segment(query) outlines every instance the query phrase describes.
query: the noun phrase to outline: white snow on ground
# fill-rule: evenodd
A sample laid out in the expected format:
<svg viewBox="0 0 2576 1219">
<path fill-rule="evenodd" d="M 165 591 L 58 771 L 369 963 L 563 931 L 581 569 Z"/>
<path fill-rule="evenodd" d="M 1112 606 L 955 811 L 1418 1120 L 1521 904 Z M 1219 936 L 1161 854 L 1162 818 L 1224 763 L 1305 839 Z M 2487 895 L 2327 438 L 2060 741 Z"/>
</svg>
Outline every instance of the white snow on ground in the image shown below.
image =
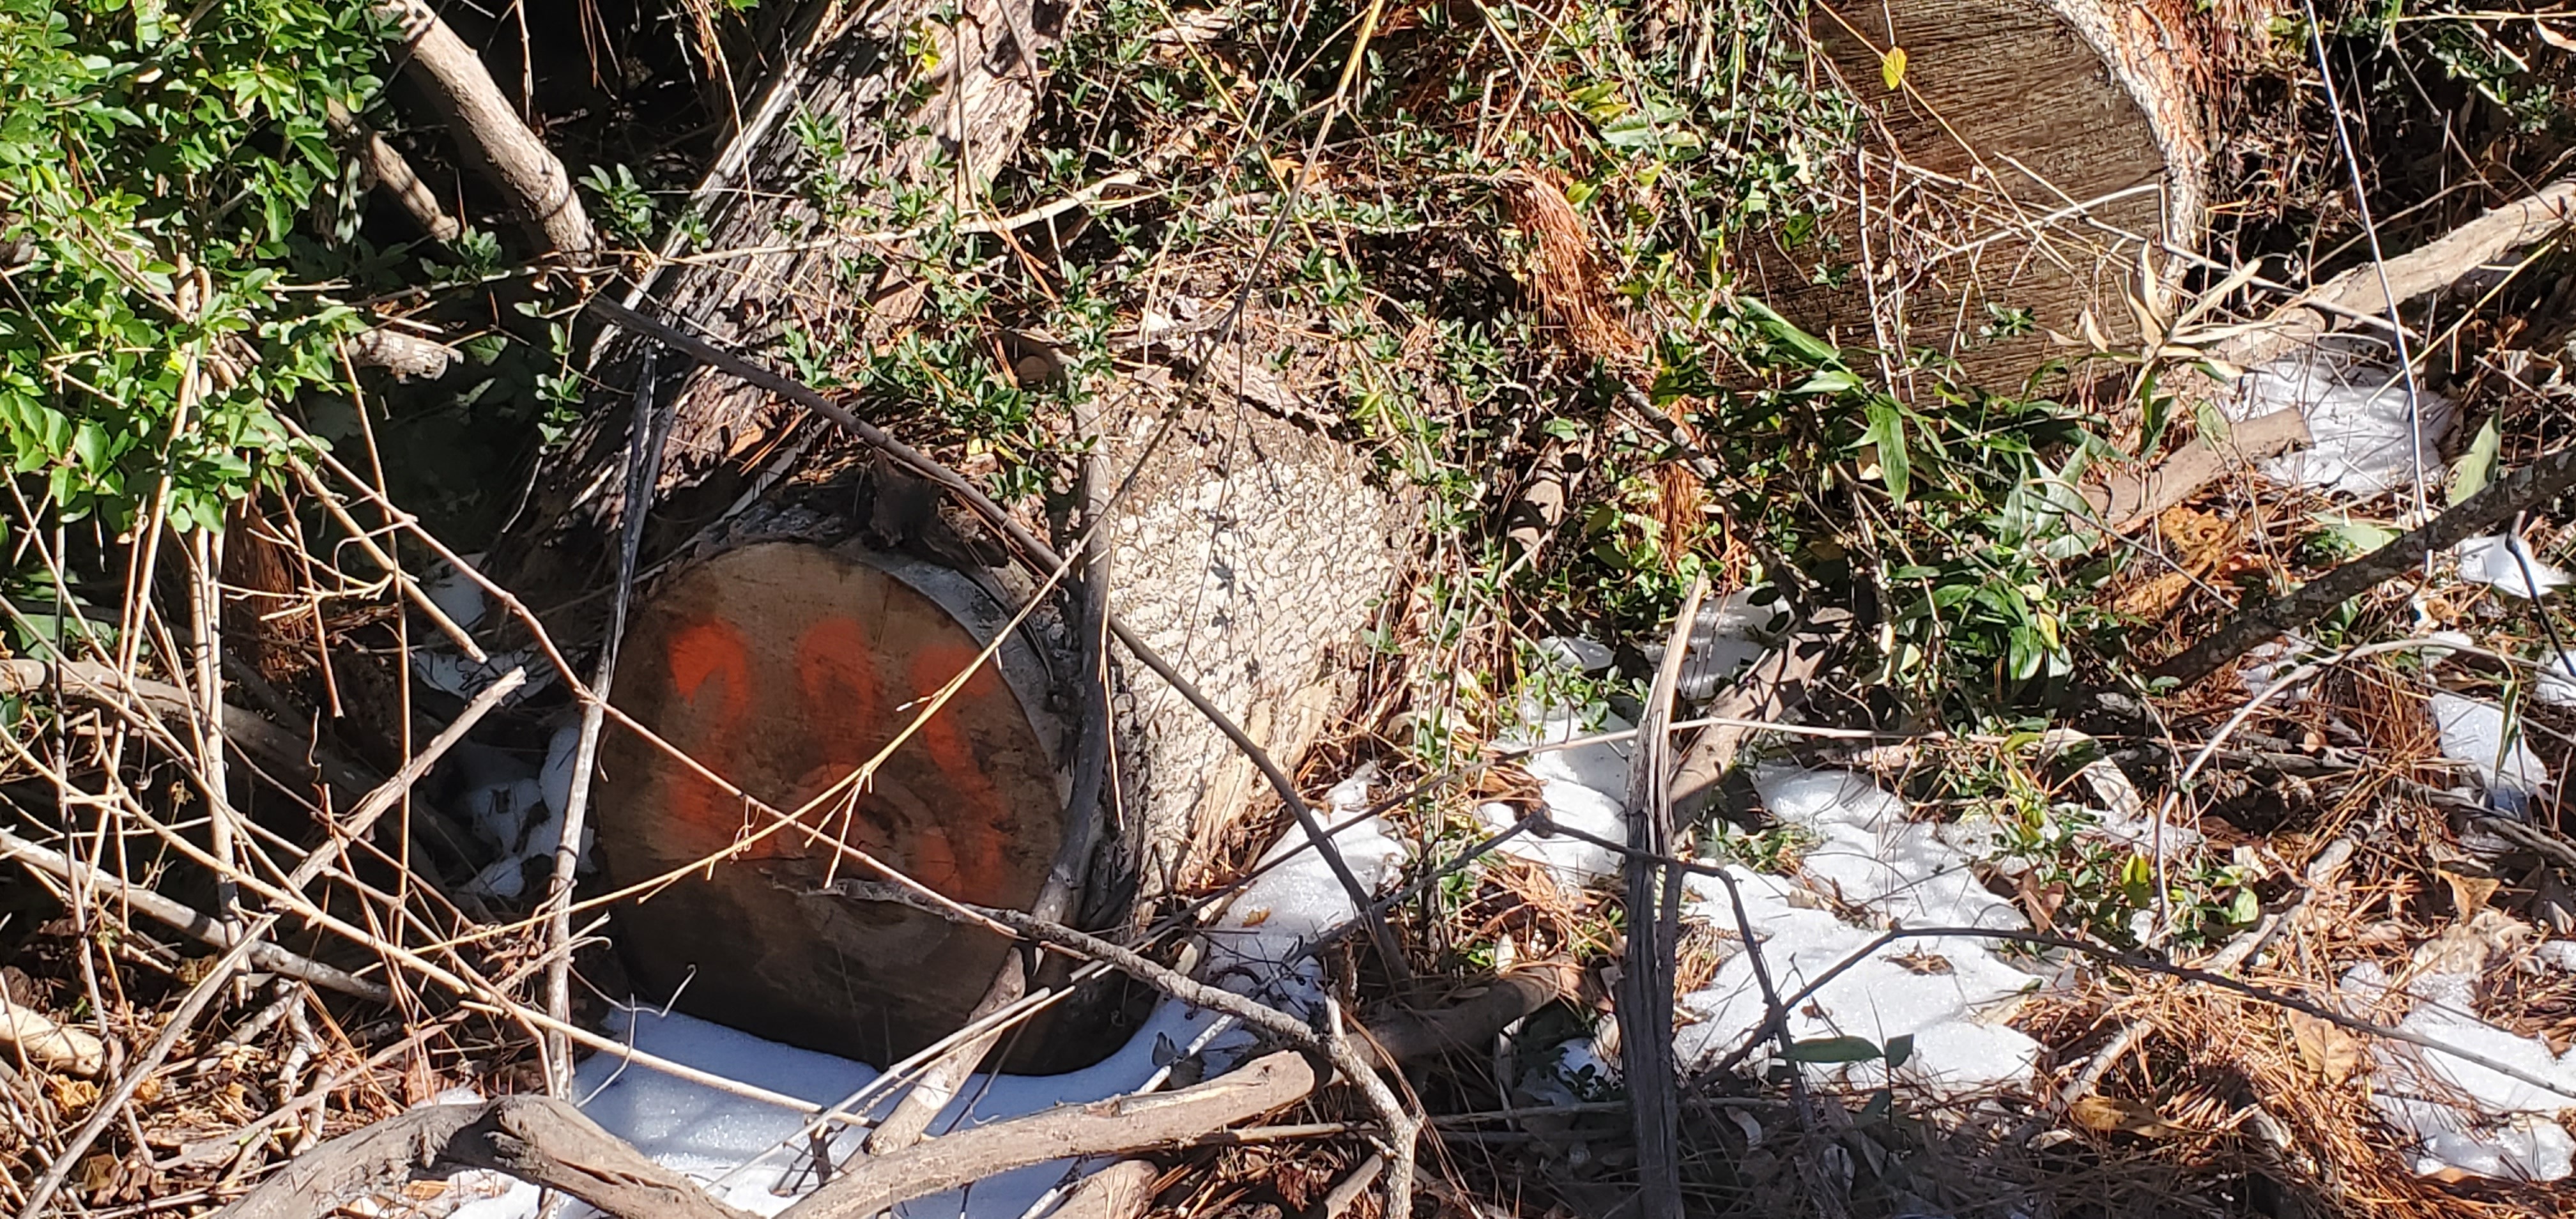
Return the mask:
<svg viewBox="0 0 2576 1219">
<path fill-rule="evenodd" d="M 2571 577 L 2565 572 L 2540 560 L 2519 535 L 2507 534 L 2468 538 L 2455 548 L 2462 580 L 2490 586 L 2517 597 L 2531 600 L 2570 583 Z"/>
<path fill-rule="evenodd" d="M 1730 866 L 1765 966 L 1783 997 L 1861 953 L 1886 925 L 2027 929 L 2012 903 L 1985 890 L 1970 869 L 1987 837 L 1971 829 L 1914 822 L 1902 800 L 1859 772 L 1773 767 L 1756 772 L 1755 785 L 1768 811 L 1811 837 L 1797 880 Z M 1994 954 L 1992 941 L 1946 938 L 1887 944 L 1827 982 L 1791 1015 L 1792 1038 L 1861 1037 L 1883 1047 L 1899 1037 L 1912 1038 L 1912 1052 L 1896 1075 L 1908 1083 L 1945 1092 L 2029 1083 L 2040 1048 L 2035 1040 L 1983 1017 L 2038 983 Z M 1622 841 L 1631 746 L 1625 740 L 1540 753 L 1526 760 L 1552 820 L 1613 841 Z M 1676 1033 L 1677 1056 L 1685 1065 L 1711 1062 L 1744 1041 L 1767 1013 L 1749 954 L 1737 953 L 1705 987 L 1678 998 L 1689 1022 Z M 1616 853 L 1570 837 L 1522 834 L 1500 846 L 1498 853 L 1537 863 L 1568 889 L 1606 882 L 1620 874 Z M 1565 1046 L 1556 1065 L 1521 1082 L 1534 1098 L 1578 1099 L 1591 1076 L 1616 1075 L 1607 1057 L 1588 1041 Z M 1614 717 L 1588 729 L 1572 708 L 1524 706 L 1522 718 L 1533 726 L 1512 745 L 1553 743 L 1630 726 Z M 1735 910 L 1720 880 L 1695 875 L 1686 882 L 1685 916 L 1734 936 Z M 1814 1080 L 1872 1087 L 1888 1078 L 1882 1062 L 1809 1065 Z M 1489 832 L 1518 820 L 1510 805 L 1487 804 L 1477 814 Z M 1855 925 L 1831 912 L 1835 902 L 1867 911 L 1871 925 Z"/>
<path fill-rule="evenodd" d="M 2261 470 L 2274 481 L 2366 498 L 2415 483 L 2414 464 L 2419 451 L 2427 467 L 2424 478 L 2438 486 L 2440 479 L 2438 445 L 2452 426 L 2456 410 L 2446 398 L 2428 392 L 2417 395 L 2416 429 L 2410 438 L 2407 388 L 2395 370 L 2335 349 L 2314 349 L 2287 356 L 2254 368 L 2238 381 L 2235 395 L 2222 404 L 2227 416 L 2241 422 L 2295 406 L 2302 411 L 2313 441 L 2309 448 L 2266 461 Z"/>
<path fill-rule="evenodd" d="M 2440 734 L 2442 755 L 2467 765 L 2492 805 L 2501 811 L 2518 813 L 2552 782 L 2544 763 L 2523 743 L 2518 725 L 2510 723 L 2504 709 L 2497 704 L 2440 690 L 2430 697 L 2429 708 Z"/>
<path fill-rule="evenodd" d="M 2540 1039 L 2519 1037 L 2474 1016 L 2477 980 L 2469 974 L 2429 973 L 2416 977 L 2392 997 L 2389 976 L 2376 964 L 2364 963 L 2345 973 L 2339 988 L 2367 1014 L 2389 1002 L 2412 1004 L 2398 1028 L 2507 1064 L 2554 1085 L 2547 1090 L 2439 1051 L 2388 1042 L 2376 1047 L 2377 1076 L 2371 1088 L 2372 1103 L 2386 1121 L 2419 1141 L 2416 1171 L 2426 1174 L 2451 1169 L 2492 1177 L 2552 1181 L 2570 1177 L 2576 1143 L 2553 1115 L 2576 1107 L 2576 1049 L 2555 1057 Z"/>
<path fill-rule="evenodd" d="M 759 1215 L 776 1214 L 813 1187 L 809 1152 L 798 1136 L 808 1120 L 793 1112 L 698 1085 L 606 1053 L 579 1064 L 574 1093 L 589 1116 L 657 1161 L 705 1182 L 720 1199 Z M 1352 902 L 1317 851 L 1290 849 L 1308 840 L 1294 832 L 1264 862 L 1285 861 L 1251 882 L 1207 935 L 1208 955 L 1199 975 L 1210 982 L 1301 1014 L 1315 1014 L 1324 997 L 1320 965 L 1299 950 L 1354 916 Z M 1163 1077 L 1173 1059 L 1204 1051 L 1211 1075 L 1235 1064 L 1252 1039 L 1215 1015 L 1167 999 L 1121 1049 L 1093 1067 L 1060 1076 L 975 1076 L 931 1128 L 933 1135 L 1068 1104 L 1132 1093 Z M 873 1084 L 880 1073 L 865 1064 L 767 1041 L 689 1017 L 628 1008 L 618 1015 L 631 1044 L 648 1053 L 820 1105 L 833 1105 Z M 906 1219 L 1021 1219 L 1052 1190 L 1078 1176 L 1078 1165 L 1059 1161 L 1002 1174 L 964 1190 L 913 1201 L 897 1210 Z M 1372 817 L 1333 834 L 1343 857 L 1364 886 L 1379 890 L 1394 874 L 1404 852 L 1381 821 Z M 458 1219 L 533 1219 L 538 1191 L 521 1183 L 503 1194 L 458 1208 Z M 1338 786 L 1326 800 L 1337 823 L 1366 807 L 1365 779 Z M 836 1157 L 855 1151 L 859 1137 L 844 1131 L 832 1142 Z M 564 1212 L 568 1219 L 593 1213 L 577 1204 Z"/>
<path fill-rule="evenodd" d="M 2553 655 L 2542 657 L 2539 663 L 2541 670 L 2531 688 L 2533 697 L 2543 703 L 2556 706 L 2576 706 L 2576 655 L 2560 652 Z"/>
</svg>

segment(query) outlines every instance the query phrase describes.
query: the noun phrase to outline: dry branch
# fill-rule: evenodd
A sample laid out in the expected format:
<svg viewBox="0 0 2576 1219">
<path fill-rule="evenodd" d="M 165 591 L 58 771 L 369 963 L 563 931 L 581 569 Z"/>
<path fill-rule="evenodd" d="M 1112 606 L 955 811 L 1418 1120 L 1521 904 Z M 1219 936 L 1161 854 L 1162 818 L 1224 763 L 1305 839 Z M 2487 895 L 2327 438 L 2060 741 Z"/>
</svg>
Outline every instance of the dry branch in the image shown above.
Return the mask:
<svg viewBox="0 0 2576 1219">
<path fill-rule="evenodd" d="M 1116 1162 L 1090 1175 L 1077 1184 L 1053 1213 L 1051 1219 L 1134 1219 L 1143 1212 L 1153 1196 L 1153 1186 L 1161 1174 L 1151 1161 L 1128 1159 Z"/>
<path fill-rule="evenodd" d="M 68 856 L 0 829 L 0 860 L 14 860 L 77 887 L 104 891 L 114 906 L 133 909 L 215 948 L 229 948 L 240 942 L 238 929 L 163 895 L 77 863 Z M 249 959 L 252 968 L 307 982 L 315 986 L 377 1003 L 391 1003 L 392 992 L 382 984 L 360 979 L 337 968 L 312 961 L 271 944 L 256 944 Z"/>
<path fill-rule="evenodd" d="M 1132 1152 L 1188 1142 L 1232 1123 L 1280 1109 L 1313 1093 L 1321 1078 L 1302 1052 L 1276 1052 L 1214 1079 L 1175 1092 L 1122 1097 L 1090 1105 L 1067 1106 L 939 1137 L 892 1156 L 860 1159 L 839 1176 L 781 1214 L 781 1219 L 864 1219 L 902 1202 L 956 1188 L 1007 1170 L 1059 1159 Z"/>
<path fill-rule="evenodd" d="M 343 1136 L 309 1152 L 219 1213 L 221 1219 L 306 1219 L 333 1214 L 360 1195 L 390 1187 L 414 1171 L 459 1166 L 494 1169 L 576 1198 L 618 1219 L 750 1219 L 747 1213 L 721 1203 L 683 1175 L 659 1165 L 597 1125 L 570 1104 L 540 1097 L 509 1097 L 483 1105 L 427 1105 Z"/>
<path fill-rule="evenodd" d="M 495 183 L 514 199 L 555 252 L 578 259 L 597 249 L 597 236 L 561 162 L 512 107 L 477 54 L 422 0 L 386 0 L 378 10 L 401 27 L 411 53 L 407 66 L 419 79 L 450 134 Z"/>
<path fill-rule="evenodd" d="M 390 195 L 432 239 L 442 243 L 452 242 L 462 235 L 462 224 L 444 211 L 435 195 L 424 185 L 407 160 L 378 133 L 364 124 L 336 100 L 327 102 L 326 120 L 334 132 L 353 145 L 369 185 Z"/>
<path fill-rule="evenodd" d="M 1759 658 L 1737 683 L 1708 707 L 1709 717 L 1722 721 L 1707 728 L 1686 749 L 1670 783 L 1675 815 L 1693 819 L 1713 804 L 1725 775 L 1733 768 L 1745 743 L 1759 730 L 1754 723 L 1775 720 L 1803 702 L 1810 682 L 1849 625 L 1847 614 L 1830 622 L 1820 613 L 1774 650 Z"/>
<path fill-rule="evenodd" d="M 2124 533 L 2154 519 L 2167 509 L 2184 502 L 2230 471 L 2308 444 L 2311 439 L 2302 411 L 2291 407 L 2236 424 L 2219 438 L 2201 437 L 2176 450 L 2149 469 L 2124 472 L 2081 491 L 2097 522 L 2111 533 Z"/>
<path fill-rule="evenodd" d="M 347 356 L 352 366 L 384 368 L 401 381 L 417 377 L 434 379 L 443 375 L 463 357 L 455 350 L 433 340 L 386 328 L 377 328 L 362 332 L 347 341 Z"/>
<path fill-rule="evenodd" d="M 1580 969 L 1568 962 L 1556 961 L 1526 966 L 1493 981 L 1489 986 L 1445 1007 L 1422 1011 L 1399 1011 L 1369 1022 L 1364 1051 L 1374 1066 L 1387 1070 L 1397 1065 L 1488 1047 L 1505 1028 L 1554 1002 L 1574 996 L 1579 989 Z"/>
<path fill-rule="evenodd" d="M 528 1095 L 477 1105 L 443 1105 L 416 1109 L 324 1144 L 221 1212 L 222 1219 L 299 1219 L 330 1214 L 357 1194 L 387 1187 L 415 1169 L 465 1166 L 493 1169 L 571 1195 L 619 1219 L 747 1219 L 746 1213 L 719 1202 L 684 1176 L 658 1165 L 563 1101 Z M 1296 1103 L 1316 1090 L 1321 1078 L 1304 1054 L 1284 1050 L 1190 1088 L 1052 1109 L 937 1138 L 895 1155 L 859 1158 L 847 1171 L 783 1212 L 798 1219 L 862 1219 L 906 1201 L 953 1189 L 1014 1169 L 1052 1160 L 1118 1154 L 1189 1143 L 1232 1124 Z M 1112 1181 L 1130 1187 L 1134 1169 Z"/>
<path fill-rule="evenodd" d="M 2426 555 L 2451 549 L 2460 542 L 2576 487 L 2576 445 L 2569 445 L 2544 456 L 2488 486 L 2424 524 L 2367 555 L 2336 568 L 2284 596 L 2244 607 L 2215 633 L 2151 670 L 2150 677 L 2175 679 L 2186 685 L 2199 681 L 2268 638 L 2295 629 L 2415 565 Z"/>
<path fill-rule="evenodd" d="M 2380 263 L 2357 266 L 2275 313 L 2266 327 L 2219 347 L 2215 354 L 2236 366 L 2257 364 L 2326 334 L 2335 316 L 2389 317 L 2394 306 L 2453 284 L 2506 253 L 2537 243 L 2576 216 L 2576 177 L 2555 182 L 2525 198 L 2491 210 L 2418 249 Z M 2382 270 L 2388 290 L 2382 290 Z"/>
</svg>

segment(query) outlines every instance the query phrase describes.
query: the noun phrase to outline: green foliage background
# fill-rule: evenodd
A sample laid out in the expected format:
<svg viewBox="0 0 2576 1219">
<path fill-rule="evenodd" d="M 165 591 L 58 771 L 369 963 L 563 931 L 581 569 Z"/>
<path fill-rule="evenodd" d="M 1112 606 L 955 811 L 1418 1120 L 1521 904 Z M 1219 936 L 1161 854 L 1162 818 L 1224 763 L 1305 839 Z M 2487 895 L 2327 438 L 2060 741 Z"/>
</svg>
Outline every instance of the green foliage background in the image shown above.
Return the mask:
<svg viewBox="0 0 2576 1219">
<path fill-rule="evenodd" d="M 380 89 L 376 70 L 389 29 L 368 5 L 307 0 L 210 0 L 183 14 L 151 0 L 0 0 L 0 249 L 9 263 L 0 297 L 0 438 L 14 474 L 43 474 L 39 514 L 70 522 L 92 517 L 121 532 L 167 491 L 161 509 L 179 530 L 220 525 L 226 505 L 266 477 L 289 442 L 274 410 L 300 390 L 340 379 L 336 342 L 360 324 L 352 310 L 330 302 L 318 277 L 347 267 L 348 250 L 327 250 L 310 233 L 351 240 L 361 183 L 330 137 L 330 107 L 362 113 Z"/>
</svg>

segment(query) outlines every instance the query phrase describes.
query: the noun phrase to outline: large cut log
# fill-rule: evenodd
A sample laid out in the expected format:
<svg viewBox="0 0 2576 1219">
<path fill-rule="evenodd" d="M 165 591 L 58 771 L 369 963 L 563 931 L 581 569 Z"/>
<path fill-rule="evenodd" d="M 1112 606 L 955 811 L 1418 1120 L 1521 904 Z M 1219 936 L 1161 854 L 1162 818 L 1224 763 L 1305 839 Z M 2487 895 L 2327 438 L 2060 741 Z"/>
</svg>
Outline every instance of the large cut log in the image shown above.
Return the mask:
<svg viewBox="0 0 2576 1219">
<path fill-rule="evenodd" d="M 1056 729 L 1043 708 L 1048 683 L 1040 660 L 1017 636 L 1006 636 L 993 664 L 976 666 L 977 654 L 1007 626 L 1007 615 L 960 573 L 917 561 L 780 541 L 734 549 L 669 581 L 642 610 L 621 651 L 616 700 L 675 746 L 712 763 L 743 792 L 951 897 L 978 904 L 1020 908 L 1035 899 L 1064 832 Z M 875 875 L 797 830 L 777 830 L 712 781 L 676 765 L 630 733 L 606 739 L 598 792 L 601 862 L 622 882 L 701 872 L 623 914 L 630 970 L 648 995 L 680 995 L 690 1010 L 773 1039 L 886 1062 L 919 1049 L 961 1026 L 1009 950 L 1007 939 L 900 907 L 850 904 L 820 892 L 838 874 Z M 975 675 L 900 748 L 886 751 L 929 694 L 970 668 Z M 886 759 L 854 788 L 848 779 L 883 751 Z"/>
<path fill-rule="evenodd" d="M 673 412 L 668 457 L 656 475 L 641 617 L 621 658 L 614 701 L 761 802 L 791 810 L 871 754 L 992 630 L 899 608 L 925 581 L 842 547 L 902 548 L 968 567 L 999 560 L 998 548 L 942 540 L 934 506 L 895 504 L 842 435 L 792 403 L 664 350 L 652 398 Z M 1370 462 L 1318 432 L 1297 323 L 1256 309 L 1221 343 L 1219 326 L 1154 337 L 1114 381 L 1085 386 L 1099 417 L 1051 422 L 1094 439 L 1101 485 L 1129 487 L 1109 518 L 1111 604 L 1121 621 L 1289 769 L 1349 692 L 1345 660 L 1389 584 L 1407 537 L 1407 507 L 1375 482 Z M 885 253 L 884 238 L 853 238 L 839 218 L 884 203 L 896 189 L 983 183 L 1005 163 L 1032 109 L 1029 46 L 1043 52 L 1058 32 L 1028 0 L 970 0 L 926 27 L 906 5 L 869 3 L 812 30 L 695 198 L 702 234 L 627 295 L 634 306 L 778 368 L 790 332 L 830 336 L 854 359 L 912 322 L 917 296 L 898 256 L 854 280 L 852 253 Z M 1082 681 L 1057 681 L 1052 694 L 969 683 L 951 735 L 939 719 L 902 744 L 864 792 L 809 824 L 955 898 L 1024 908 L 1065 832 L 1075 731 L 1105 718 L 1113 735 L 1101 839 L 1075 907 L 1096 927 L 1134 923 L 1188 884 L 1246 807 L 1275 797 L 1204 714 L 1113 648 L 1106 708 L 1078 705 Z M 648 994 L 780 1039 L 884 1061 L 954 1030 L 1005 960 L 1003 940 L 809 896 L 835 847 L 792 831 L 660 887 L 620 909 L 621 952 Z M 585 425 L 546 463 L 488 565 L 575 647 L 598 638 L 644 335 L 611 331 L 595 344 Z M 654 879 L 760 826 L 664 755 L 613 739 L 603 752 L 600 804 L 605 879 L 618 886 Z M 1090 651 L 1043 605 L 1025 643 L 1039 666 L 1072 673 Z M 991 606 L 1016 611 L 1034 594 L 1028 572 L 978 572 Z M 711 674 L 714 621 L 739 640 L 739 686 Z M 815 684 L 852 689 L 864 673 L 877 683 L 867 714 Z M 1180 316 L 1214 318 L 1224 301 L 1178 302 Z M 1042 1068 L 1081 1057 L 1027 1052 L 1015 1064 Z M 814 657 L 799 652 L 817 631 L 842 633 Z M 906 38 L 940 39 L 939 54 L 907 53 Z M 829 198 L 808 188 L 820 179 L 853 185 Z M 1052 709 L 1067 738 L 1036 722 Z"/>
<path fill-rule="evenodd" d="M 1815 5 L 1810 23 L 1815 40 L 1871 118 L 1861 137 L 1861 176 L 1851 209 L 1825 230 L 1839 238 L 1839 250 L 1817 243 L 1760 251 L 1755 287 L 1789 318 L 1861 347 L 1931 347 L 1959 358 L 1973 376 L 2015 382 L 2053 354 L 2046 332 L 2075 336 L 2087 312 L 2112 337 L 2134 336 L 2129 296 L 2152 302 L 2164 291 L 2166 247 L 2195 250 L 2203 229 L 2208 154 L 2200 85 L 2211 73 L 2202 30 L 2214 18 L 2169 0 L 1890 0 L 1882 5 Z M 1999 321 L 2025 311 L 2035 328 L 2014 336 Z M 2153 279 L 2140 283 L 2141 246 L 2152 249 Z M 1864 279 L 1863 251 L 1880 278 Z"/>
</svg>

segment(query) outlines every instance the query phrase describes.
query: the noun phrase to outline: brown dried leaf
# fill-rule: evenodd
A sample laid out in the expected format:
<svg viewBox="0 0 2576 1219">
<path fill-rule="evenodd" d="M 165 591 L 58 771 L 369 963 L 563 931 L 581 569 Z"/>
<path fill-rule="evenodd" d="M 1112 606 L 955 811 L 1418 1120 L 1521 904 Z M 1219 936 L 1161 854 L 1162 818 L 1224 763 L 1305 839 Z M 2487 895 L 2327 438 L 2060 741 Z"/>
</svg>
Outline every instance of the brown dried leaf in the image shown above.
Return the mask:
<svg viewBox="0 0 2576 1219">
<path fill-rule="evenodd" d="M 2078 1099 L 2070 1107 L 2068 1116 L 2080 1126 L 2099 1133 L 2125 1132 L 2151 1138 L 2167 1137 L 2181 1132 L 2179 1128 L 2167 1123 L 2154 1107 L 2140 1102 L 2091 1094 Z"/>
<path fill-rule="evenodd" d="M 2497 878 L 2464 875 L 2445 869 L 2437 869 L 2437 873 L 2448 883 L 2454 898 L 2456 918 L 2465 923 L 2482 909 L 2501 885 Z"/>
<path fill-rule="evenodd" d="M 2303 1063 L 2332 1083 L 2341 1083 L 2350 1078 L 2362 1065 L 2364 1050 L 2362 1042 L 2348 1031 L 2323 1019 L 2293 1010 L 2287 1013 L 2295 1046 Z"/>
</svg>

